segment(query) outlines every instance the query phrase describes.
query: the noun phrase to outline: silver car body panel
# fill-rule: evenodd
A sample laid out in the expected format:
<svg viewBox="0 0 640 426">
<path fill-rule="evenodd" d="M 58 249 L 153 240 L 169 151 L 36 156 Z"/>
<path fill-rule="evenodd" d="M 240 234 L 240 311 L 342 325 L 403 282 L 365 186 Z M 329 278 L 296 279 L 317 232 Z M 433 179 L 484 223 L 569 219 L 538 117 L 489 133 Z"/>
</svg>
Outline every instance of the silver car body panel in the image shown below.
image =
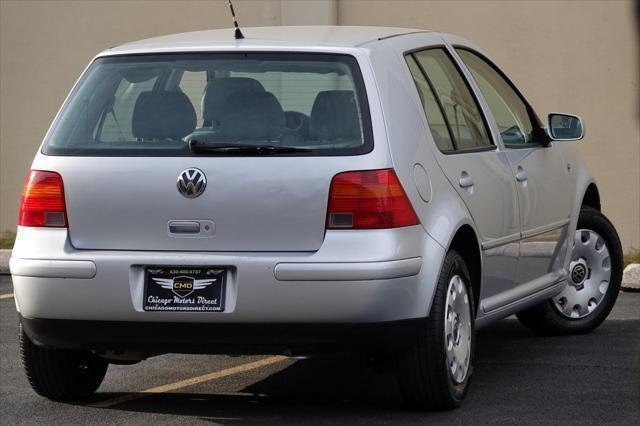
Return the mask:
<svg viewBox="0 0 640 426">
<path fill-rule="evenodd" d="M 64 178 L 70 229 L 19 228 L 11 263 L 17 306 L 24 317 L 90 320 L 199 322 L 334 322 L 367 323 L 427 317 L 444 256 L 458 230 L 466 225 L 475 231 L 483 270 L 477 323 L 480 327 L 559 293 L 565 284 L 570 244 L 584 192 L 594 181 L 568 142 L 516 150 L 505 148 L 487 104 L 452 46 L 459 45 L 481 50 L 457 36 L 412 30 L 335 27 L 305 28 L 245 29 L 254 36 L 238 42 L 222 31 L 190 33 L 133 43 L 101 53 L 107 55 L 164 52 L 245 51 L 321 52 L 349 54 L 357 59 L 366 86 L 375 146 L 369 154 L 343 157 L 199 158 L 85 158 L 36 155 L 32 168 L 58 171 Z M 404 52 L 432 46 L 447 48 L 472 87 L 489 124 L 496 147 L 493 151 L 448 155 L 440 153 L 431 136 L 414 83 L 404 60 Z M 421 222 L 421 226 L 383 230 L 325 230 L 326 202 L 331 178 L 341 171 L 384 168 L 393 167 Z M 227 303 L 224 313 L 143 312 L 142 307 L 144 265 L 218 265 L 228 267 Z M 178 173 L 193 166 L 206 173 L 209 186 L 201 197 L 188 200 L 175 191 Z M 216 231 L 207 238 L 177 237 L 167 232 L 168 221 L 212 221 Z M 474 177 L 474 192 L 465 191 L 456 184 L 463 170 Z M 527 169 L 526 186 L 517 180 L 518 166 Z M 138 180 L 130 179 L 135 170 L 146 171 Z"/>
<path fill-rule="evenodd" d="M 57 170 L 64 178 L 68 216 L 73 225 L 69 229 L 71 242 L 77 249 L 134 250 L 219 251 L 317 251 L 323 242 L 329 185 L 333 176 L 345 170 L 387 168 L 392 166 L 386 142 L 384 124 L 371 67 L 360 48 L 325 48 L 323 52 L 350 54 L 358 60 L 366 89 L 375 143 L 372 152 L 356 157 L 348 156 L 324 157 L 296 157 L 294 161 L 286 157 L 90 157 L 52 156 L 37 154 L 32 169 Z M 209 238 L 185 238 L 158 231 L 173 221 L 211 220 L 216 227 Z M 187 168 L 201 169 L 207 177 L 207 188 L 201 196 L 192 199 L 186 198 L 177 191 L 175 183 L 180 173 Z"/>
<path fill-rule="evenodd" d="M 423 268 L 424 264 L 441 264 L 445 251 L 418 226 L 389 230 L 353 231 L 328 231 L 321 249 L 313 253 L 295 252 L 173 252 L 78 250 L 72 247 L 66 230 L 20 228 L 11 264 L 17 304 L 22 315 L 32 318 L 135 321 L 209 322 L 312 322 L 330 323 L 337 322 L 378 322 L 421 317 L 428 315 L 428 305 L 422 301 L 432 299 L 433 286 L 425 286 L 424 282 L 435 282 L 439 273 L 438 268 Z M 223 313 L 144 312 L 142 308 L 144 266 L 168 264 L 223 266 L 228 269 L 226 309 Z M 45 275 L 33 265 L 45 266 L 60 262 L 69 273 L 67 277 Z M 76 278 L 87 262 L 95 263 L 96 275 L 92 278 Z M 319 279 L 323 270 L 339 280 Z M 284 276 L 276 277 L 279 266 L 286 265 Z M 295 274 L 287 274 L 286 268 L 295 267 Z M 428 258 L 416 258 L 416 252 Z M 27 268 L 24 259 L 31 259 Z"/>
</svg>

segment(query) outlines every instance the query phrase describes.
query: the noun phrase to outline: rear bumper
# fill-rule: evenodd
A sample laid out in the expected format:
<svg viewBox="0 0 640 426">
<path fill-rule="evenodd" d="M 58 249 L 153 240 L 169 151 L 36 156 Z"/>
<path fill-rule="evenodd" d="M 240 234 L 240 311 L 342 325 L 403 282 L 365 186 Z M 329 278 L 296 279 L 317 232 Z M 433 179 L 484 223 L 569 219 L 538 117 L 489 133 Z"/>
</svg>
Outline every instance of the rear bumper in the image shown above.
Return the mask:
<svg viewBox="0 0 640 426">
<path fill-rule="evenodd" d="M 352 281 L 393 279 L 414 276 L 420 272 L 422 261 L 421 256 L 412 258 L 388 261 L 368 262 L 313 263 L 278 263 L 273 272 L 278 281 Z"/>
<path fill-rule="evenodd" d="M 10 270 L 13 276 L 37 277 L 56 278 L 90 279 L 96 276 L 96 266 L 93 261 L 81 260 L 57 260 L 35 259 L 28 259 L 10 258 Z"/>
<path fill-rule="evenodd" d="M 419 256 L 413 258 L 387 261 L 369 262 L 311 263 L 277 263 L 274 269 L 274 276 L 279 281 L 347 281 L 378 280 L 400 278 L 417 275 L 420 271 L 422 260 Z M 85 260 L 55 260 L 10 258 L 10 269 L 13 276 L 51 278 L 90 279 L 96 276 L 96 266 L 93 261 Z"/>
<path fill-rule="evenodd" d="M 36 319 L 20 317 L 23 329 L 29 338 L 38 345 L 57 348 L 91 350 L 99 352 L 132 352 L 150 355 L 162 353 L 250 354 L 312 354 L 330 352 L 352 352 L 366 350 L 386 351 L 391 347 L 399 347 L 413 341 L 413 337 L 424 320 L 409 320 L 379 323 L 359 324 L 350 323 L 336 324 L 272 324 L 164 323 Z"/>
<path fill-rule="evenodd" d="M 158 252 L 78 250 L 70 245 L 66 230 L 21 228 L 10 260 L 17 308 L 24 318 L 90 321 L 160 323 L 270 324 L 326 324 L 377 323 L 427 317 L 444 250 L 419 226 L 391 230 L 327 232 L 322 248 L 316 252 Z M 145 267 L 166 265 L 223 267 L 227 270 L 225 311 L 218 313 L 190 312 L 147 312 L 143 310 Z"/>
</svg>

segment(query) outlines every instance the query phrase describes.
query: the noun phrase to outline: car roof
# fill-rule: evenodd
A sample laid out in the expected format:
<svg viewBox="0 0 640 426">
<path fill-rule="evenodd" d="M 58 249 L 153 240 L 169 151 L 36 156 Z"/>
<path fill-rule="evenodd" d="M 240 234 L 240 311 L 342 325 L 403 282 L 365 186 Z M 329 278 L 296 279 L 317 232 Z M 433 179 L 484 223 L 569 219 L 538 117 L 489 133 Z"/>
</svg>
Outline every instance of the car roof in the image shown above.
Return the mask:
<svg viewBox="0 0 640 426">
<path fill-rule="evenodd" d="M 206 50 L 223 47 L 234 48 L 284 48 L 303 47 L 307 48 L 338 47 L 358 47 L 370 42 L 400 35 L 427 31 L 418 29 L 387 27 L 355 26 L 279 26 L 275 27 L 251 27 L 241 28 L 246 39 L 236 40 L 234 36 L 234 29 L 230 28 L 173 34 L 128 43 L 107 50 L 101 55 L 170 51 L 183 51 Z"/>
</svg>

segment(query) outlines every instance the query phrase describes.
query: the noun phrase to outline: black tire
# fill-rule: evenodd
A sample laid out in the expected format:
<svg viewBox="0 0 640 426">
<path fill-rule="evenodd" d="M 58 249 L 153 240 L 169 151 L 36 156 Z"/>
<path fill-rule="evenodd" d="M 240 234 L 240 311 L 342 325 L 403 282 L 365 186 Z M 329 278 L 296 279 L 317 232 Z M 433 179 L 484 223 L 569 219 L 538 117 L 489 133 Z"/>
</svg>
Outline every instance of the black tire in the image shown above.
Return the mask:
<svg viewBox="0 0 640 426">
<path fill-rule="evenodd" d="M 532 307 L 517 314 L 519 321 L 528 328 L 539 333 L 547 335 L 563 335 L 587 333 L 598 327 L 607 317 L 615 304 L 621 284 L 623 267 L 623 252 L 617 232 L 609 220 L 599 211 L 590 207 L 583 207 L 580 212 L 577 229 L 587 229 L 596 232 L 604 239 L 608 249 L 611 261 L 611 279 L 603 299 L 593 312 L 582 318 L 576 319 L 569 318 L 561 314 L 555 307 L 552 299 Z"/>
<path fill-rule="evenodd" d="M 396 371 L 401 391 L 407 404 L 412 408 L 438 410 L 457 408 L 464 399 L 467 393 L 473 369 L 475 341 L 475 309 L 470 276 L 464 260 L 458 253 L 452 250 L 445 257 L 435 293 L 429 317 L 425 319 L 415 337 L 415 341 L 406 349 L 396 355 Z M 470 308 L 471 340 L 469 366 L 464 380 L 456 385 L 449 372 L 445 344 L 445 336 L 444 327 L 445 321 L 447 288 L 450 280 L 456 275 L 462 277 L 465 283 L 468 294 L 468 304 Z"/>
<path fill-rule="evenodd" d="M 40 395 L 55 401 L 77 401 L 86 399 L 93 395 L 101 383 L 106 373 L 108 362 L 88 351 L 67 350 L 47 348 L 35 345 L 24 332 L 20 325 L 19 342 L 22 364 L 29 382 L 34 391 Z"/>
</svg>

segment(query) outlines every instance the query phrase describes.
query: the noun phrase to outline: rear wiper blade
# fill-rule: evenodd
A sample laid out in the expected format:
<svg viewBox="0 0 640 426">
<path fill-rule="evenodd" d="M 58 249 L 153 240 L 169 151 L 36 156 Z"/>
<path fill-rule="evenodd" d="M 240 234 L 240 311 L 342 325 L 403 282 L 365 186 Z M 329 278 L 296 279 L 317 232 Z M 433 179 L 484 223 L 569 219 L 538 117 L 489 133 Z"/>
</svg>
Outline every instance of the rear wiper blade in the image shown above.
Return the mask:
<svg viewBox="0 0 640 426">
<path fill-rule="evenodd" d="M 311 149 L 286 146 L 266 145 L 236 144 L 218 143 L 211 143 L 199 142 L 196 140 L 190 140 L 188 145 L 191 152 L 196 154 L 205 153 L 234 154 L 255 154 L 260 155 L 281 154 L 294 153 L 311 152 Z"/>
</svg>

